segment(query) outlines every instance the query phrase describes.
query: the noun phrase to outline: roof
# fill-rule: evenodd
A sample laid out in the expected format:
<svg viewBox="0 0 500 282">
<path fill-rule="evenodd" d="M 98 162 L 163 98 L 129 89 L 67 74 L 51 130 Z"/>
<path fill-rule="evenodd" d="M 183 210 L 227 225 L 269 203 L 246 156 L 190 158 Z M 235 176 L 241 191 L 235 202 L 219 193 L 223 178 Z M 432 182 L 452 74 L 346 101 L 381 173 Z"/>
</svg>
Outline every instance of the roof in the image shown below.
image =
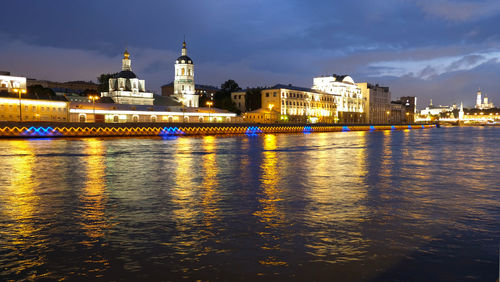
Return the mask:
<svg viewBox="0 0 500 282">
<path fill-rule="evenodd" d="M 301 87 L 294 86 L 290 84 L 288 85 L 280 84 L 276 84 L 275 86 L 268 88 L 263 89 L 263 90 L 270 89 L 285 89 L 299 91 L 309 92 L 323 94 L 327 94 L 329 93 L 327 93 L 317 90 L 309 88 Z M 330 94 L 330 95 L 334 95 L 332 94 Z"/>
<path fill-rule="evenodd" d="M 136 74 L 133 72 L 129 70 L 124 70 L 120 72 L 116 75 L 115 74 L 115 78 L 127 78 L 125 79 L 137 78 Z"/>
<path fill-rule="evenodd" d="M 182 106 L 182 104 L 174 99 L 168 96 L 163 96 L 154 94 L 153 96 L 154 98 L 154 106 Z"/>
<path fill-rule="evenodd" d="M 183 56 L 181 56 L 177 58 L 176 63 L 181 63 L 182 60 L 186 61 L 185 62 L 185 64 L 194 64 L 194 63 L 191 58 L 185 55 Z"/>
</svg>

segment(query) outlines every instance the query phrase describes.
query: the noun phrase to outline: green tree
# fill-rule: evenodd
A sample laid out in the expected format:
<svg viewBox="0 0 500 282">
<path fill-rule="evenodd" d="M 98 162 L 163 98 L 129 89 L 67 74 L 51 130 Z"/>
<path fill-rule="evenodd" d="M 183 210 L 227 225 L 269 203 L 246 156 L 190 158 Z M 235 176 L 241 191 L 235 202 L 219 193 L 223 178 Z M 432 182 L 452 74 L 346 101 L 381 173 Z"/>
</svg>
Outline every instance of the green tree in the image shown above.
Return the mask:
<svg viewBox="0 0 500 282">
<path fill-rule="evenodd" d="M 27 86 L 27 97 L 25 98 L 40 99 L 53 99 L 57 98 L 55 93 L 52 89 L 43 87 L 44 86 L 38 85 Z"/>
<path fill-rule="evenodd" d="M 98 92 L 108 92 L 109 90 L 109 79 L 114 77 L 114 76 L 118 74 L 119 73 L 105 73 L 107 74 L 102 74 L 98 77 L 97 78 L 99 86 L 98 87 Z"/>
<path fill-rule="evenodd" d="M 246 110 L 247 111 L 253 111 L 258 109 L 262 107 L 261 93 L 262 89 L 265 89 L 262 87 L 258 87 L 256 88 L 250 88 L 246 90 L 245 100 Z"/>
<path fill-rule="evenodd" d="M 233 80 L 228 80 L 222 84 L 221 85 L 221 89 L 215 93 L 214 98 L 214 107 L 227 110 L 233 112 L 238 113 L 240 112 L 234 104 L 231 99 L 231 93 L 233 92 L 240 91 L 241 89 L 237 83 Z M 204 104 L 200 104 L 203 105 L 204 107 Z"/>
</svg>

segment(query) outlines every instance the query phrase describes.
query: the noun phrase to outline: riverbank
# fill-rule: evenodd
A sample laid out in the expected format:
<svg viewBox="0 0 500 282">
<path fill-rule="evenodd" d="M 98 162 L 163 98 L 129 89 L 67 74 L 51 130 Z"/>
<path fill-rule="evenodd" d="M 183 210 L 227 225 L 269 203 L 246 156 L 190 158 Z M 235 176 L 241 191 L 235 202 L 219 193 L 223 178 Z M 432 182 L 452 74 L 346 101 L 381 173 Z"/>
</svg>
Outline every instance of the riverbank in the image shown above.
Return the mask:
<svg viewBox="0 0 500 282">
<path fill-rule="evenodd" d="M 118 123 L 114 124 L 102 123 L 72 123 L 28 122 L 23 123 L 15 122 L 0 122 L 0 138 L 61 137 L 92 137 L 107 136 L 122 137 L 145 136 L 164 136 L 197 135 L 236 134 L 288 133 L 338 132 L 347 131 L 367 131 L 421 129 L 437 127 L 434 125 L 364 125 L 298 124 L 251 124 L 217 123 L 194 124 L 184 123 Z"/>
</svg>

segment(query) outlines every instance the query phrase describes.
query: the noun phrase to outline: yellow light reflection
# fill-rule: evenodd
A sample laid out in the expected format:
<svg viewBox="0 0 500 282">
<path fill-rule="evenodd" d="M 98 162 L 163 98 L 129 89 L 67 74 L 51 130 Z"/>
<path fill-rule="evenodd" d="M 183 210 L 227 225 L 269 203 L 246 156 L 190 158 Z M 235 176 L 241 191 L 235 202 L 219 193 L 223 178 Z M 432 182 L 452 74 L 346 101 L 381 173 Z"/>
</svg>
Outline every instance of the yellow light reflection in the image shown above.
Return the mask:
<svg viewBox="0 0 500 282">
<path fill-rule="evenodd" d="M 106 195 L 105 172 L 106 166 L 104 156 L 103 141 L 96 139 L 86 139 L 85 142 L 86 145 L 85 150 L 86 155 L 85 159 L 86 163 L 86 179 L 85 186 L 82 192 L 81 197 L 82 208 L 80 225 L 88 238 L 80 243 L 90 247 L 102 244 L 102 240 L 111 226 L 109 219 L 106 214 L 106 206 L 107 199 Z M 99 255 L 86 259 L 86 263 L 91 263 L 93 264 L 89 271 L 95 272 L 96 277 L 101 277 L 99 273 L 109 268 L 109 263 L 107 259 Z"/>
<path fill-rule="evenodd" d="M 195 208 L 193 205 L 196 189 L 195 190 L 194 178 L 196 175 L 193 170 L 194 162 L 191 153 L 194 148 L 192 143 L 196 140 L 192 138 L 178 138 L 177 149 L 175 156 L 173 158 L 176 163 L 175 178 L 175 187 L 172 188 L 172 200 L 176 207 L 173 211 L 174 217 L 175 218 L 180 221 L 186 223 L 191 220 L 193 220 L 196 214 Z M 183 223 L 178 227 L 183 229 Z"/>
<path fill-rule="evenodd" d="M 277 144 L 276 135 L 268 134 L 264 136 L 264 149 L 261 170 L 262 175 L 261 180 L 262 190 L 261 195 L 258 199 L 260 203 L 261 209 L 255 212 L 254 214 L 264 226 L 264 231 L 259 233 L 265 243 L 261 248 L 267 251 L 279 251 L 281 246 L 278 241 L 280 238 L 276 233 L 284 224 L 285 215 L 279 207 L 279 203 L 283 200 L 282 195 L 283 191 L 278 187 L 279 177 L 278 161 L 276 152 Z M 259 261 L 260 264 L 267 265 L 289 265 L 286 261 L 280 259 L 272 255 L 270 255 Z"/>
<path fill-rule="evenodd" d="M 105 192 L 105 183 L 104 179 L 105 173 L 105 166 L 103 154 L 103 148 L 102 141 L 97 139 L 86 139 L 86 145 L 85 149 L 87 165 L 86 170 L 87 174 L 86 178 L 85 187 L 81 196 L 81 200 L 83 204 L 82 220 L 81 225 L 90 240 L 82 243 L 90 245 L 96 243 L 98 238 L 103 238 L 107 229 L 110 227 L 105 213 L 105 205 L 106 201 Z"/>
<path fill-rule="evenodd" d="M 1 245 L 7 250 L 15 252 L 19 252 L 23 259 L 10 266 L 10 272 L 14 273 L 18 273 L 26 269 L 33 269 L 44 264 L 45 257 L 41 256 L 36 257 L 23 257 L 22 253 L 32 247 L 43 248 L 44 241 L 37 232 L 40 230 L 34 223 L 40 199 L 35 190 L 36 186 L 33 180 L 33 168 L 36 161 L 36 157 L 31 146 L 30 141 L 26 140 L 18 140 L 14 141 L 4 141 L 10 144 L 9 152 L 13 155 L 3 159 L 2 170 L 1 172 L 2 178 L 8 180 L 7 184 L 0 192 L 0 201 L 3 202 L 2 215 L 3 219 L 9 222 L 6 228 L 0 229 L 1 238 L 5 238 Z M 38 276 L 35 273 L 26 279 L 31 280 Z"/>
<path fill-rule="evenodd" d="M 204 136 L 203 141 L 203 147 L 205 154 L 203 157 L 202 166 L 204 178 L 202 183 L 201 188 L 203 192 L 201 204 L 202 206 L 202 211 L 204 215 L 204 222 L 206 227 L 212 226 L 214 220 L 217 219 L 217 214 L 218 210 L 215 206 L 218 200 L 218 196 L 216 190 L 218 182 L 217 178 L 218 168 L 216 161 L 215 146 L 216 140 L 216 136 Z"/>
<path fill-rule="evenodd" d="M 314 146 L 319 149 L 313 151 L 304 157 L 307 177 L 306 194 L 310 201 L 305 214 L 305 220 L 310 228 L 311 238 L 317 238 L 306 245 L 312 254 L 320 260 L 331 263 L 344 262 L 359 258 L 365 253 L 366 241 L 363 237 L 361 225 L 369 211 L 363 202 L 367 197 L 367 187 L 365 180 L 367 174 L 366 153 L 366 138 L 369 133 L 361 131 L 341 135 L 329 133 L 317 133 L 312 141 Z M 335 232 L 334 226 L 342 226 L 337 230 L 350 230 L 344 234 L 339 234 Z"/>
</svg>

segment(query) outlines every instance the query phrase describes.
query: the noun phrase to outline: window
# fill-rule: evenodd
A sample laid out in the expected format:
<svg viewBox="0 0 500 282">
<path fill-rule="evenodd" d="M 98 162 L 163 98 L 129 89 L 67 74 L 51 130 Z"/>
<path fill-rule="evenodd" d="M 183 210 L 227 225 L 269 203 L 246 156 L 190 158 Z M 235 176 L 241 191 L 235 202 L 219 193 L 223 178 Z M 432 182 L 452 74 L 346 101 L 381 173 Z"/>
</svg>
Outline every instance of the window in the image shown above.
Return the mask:
<svg viewBox="0 0 500 282">
<path fill-rule="evenodd" d="M 182 68 L 181 73 L 181 75 L 184 75 L 185 74 L 185 70 L 186 69 Z M 183 62 L 184 62 L 184 61 L 183 60 Z"/>
<path fill-rule="evenodd" d="M 266 93 L 266 97 L 269 97 L 269 93 Z"/>
</svg>

